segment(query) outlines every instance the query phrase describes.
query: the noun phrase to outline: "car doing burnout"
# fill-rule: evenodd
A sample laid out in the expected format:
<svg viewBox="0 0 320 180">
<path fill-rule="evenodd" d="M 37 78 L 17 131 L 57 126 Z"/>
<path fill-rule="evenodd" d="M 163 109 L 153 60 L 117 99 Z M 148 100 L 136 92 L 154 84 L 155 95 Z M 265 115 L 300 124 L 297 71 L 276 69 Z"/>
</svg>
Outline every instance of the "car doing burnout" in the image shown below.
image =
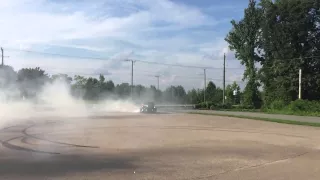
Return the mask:
<svg viewBox="0 0 320 180">
<path fill-rule="evenodd" d="M 150 102 L 142 104 L 142 106 L 140 108 L 140 112 L 144 113 L 144 112 L 148 113 L 157 112 L 157 108 L 155 106 L 153 102 Z"/>
</svg>

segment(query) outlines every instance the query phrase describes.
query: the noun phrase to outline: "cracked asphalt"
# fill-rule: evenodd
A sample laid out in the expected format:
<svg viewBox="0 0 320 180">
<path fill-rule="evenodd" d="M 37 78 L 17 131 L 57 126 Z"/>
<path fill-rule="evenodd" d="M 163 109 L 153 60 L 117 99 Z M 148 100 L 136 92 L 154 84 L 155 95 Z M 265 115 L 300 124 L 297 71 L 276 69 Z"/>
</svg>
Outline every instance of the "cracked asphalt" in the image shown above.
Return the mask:
<svg viewBox="0 0 320 180">
<path fill-rule="evenodd" d="M 15 180 L 19 179 L 28 180 L 47 180 L 116 179 L 215 179 L 232 180 L 236 179 L 251 180 L 276 180 L 285 179 L 298 180 L 302 179 L 315 180 L 320 179 L 320 128 L 288 125 L 284 124 L 225 117 L 190 114 L 173 114 L 108 113 L 85 118 L 72 118 L 44 117 L 40 119 L 33 119 L 3 128 L 0 132 L 0 179 Z"/>
</svg>

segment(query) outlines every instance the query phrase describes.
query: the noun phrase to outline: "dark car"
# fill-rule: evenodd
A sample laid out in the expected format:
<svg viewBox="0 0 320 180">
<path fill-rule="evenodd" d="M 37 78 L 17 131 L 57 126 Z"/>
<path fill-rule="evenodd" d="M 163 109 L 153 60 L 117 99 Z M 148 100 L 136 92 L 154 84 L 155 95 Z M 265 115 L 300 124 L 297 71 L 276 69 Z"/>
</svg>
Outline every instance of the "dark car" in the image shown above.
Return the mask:
<svg viewBox="0 0 320 180">
<path fill-rule="evenodd" d="M 140 112 L 143 113 L 153 113 L 157 112 L 157 108 L 155 106 L 153 102 L 150 102 L 142 104 L 142 106 L 140 108 Z"/>
</svg>

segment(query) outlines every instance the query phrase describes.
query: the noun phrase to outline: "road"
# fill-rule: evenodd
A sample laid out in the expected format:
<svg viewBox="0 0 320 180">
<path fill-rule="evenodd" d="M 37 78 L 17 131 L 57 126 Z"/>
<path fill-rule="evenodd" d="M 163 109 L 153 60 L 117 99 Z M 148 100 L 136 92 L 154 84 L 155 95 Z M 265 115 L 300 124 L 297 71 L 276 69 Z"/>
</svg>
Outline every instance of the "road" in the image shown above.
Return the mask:
<svg viewBox="0 0 320 180">
<path fill-rule="evenodd" d="M 316 180 L 320 178 L 319 162 L 320 158 L 320 128 L 297 126 L 236 118 L 179 113 L 178 114 L 102 113 L 88 117 L 43 117 L 31 118 L 3 127 L 0 133 L 0 179 L 15 180 L 19 179 L 30 180 L 47 180 L 122 179 L 219 179 L 228 180 L 239 179 L 254 180 L 285 179 L 298 180 L 303 179 Z"/>
</svg>

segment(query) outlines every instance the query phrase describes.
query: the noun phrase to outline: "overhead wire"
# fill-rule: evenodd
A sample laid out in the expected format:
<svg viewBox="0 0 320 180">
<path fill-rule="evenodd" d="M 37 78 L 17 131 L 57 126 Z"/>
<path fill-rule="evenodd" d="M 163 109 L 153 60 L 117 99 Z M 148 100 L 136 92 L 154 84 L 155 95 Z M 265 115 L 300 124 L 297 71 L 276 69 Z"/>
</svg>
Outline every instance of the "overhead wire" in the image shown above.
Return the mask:
<svg viewBox="0 0 320 180">
<path fill-rule="evenodd" d="M 73 58 L 78 59 L 84 59 L 101 60 L 112 60 L 111 58 L 103 57 L 98 57 L 80 56 L 68 55 L 64 54 L 52 53 L 43 52 L 30 50 L 17 49 L 13 48 L 6 48 L 7 50 L 14 51 L 18 51 L 27 53 L 31 53 L 38 54 L 54 56 L 65 57 Z M 135 60 L 133 61 L 147 64 L 163 65 L 165 66 L 178 67 L 188 68 L 207 69 L 223 69 L 223 67 L 211 67 L 197 66 L 187 65 L 177 64 L 163 63 L 150 61 L 140 60 Z M 235 67 L 226 67 L 226 69 L 241 69 L 243 68 Z"/>
<path fill-rule="evenodd" d="M 15 51 L 19 51 L 28 53 L 32 53 L 45 55 L 56 56 L 73 58 L 78 59 L 83 59 L 102 60 L 112 60 L 111 58 L 103 57 L 82 56 L 66 55 L 68 54 L 50 53 L 44 52 L 29 50 L 18 49 L 12 48 L 5 48 L 8 50 Z M 146 64 L 150 64 L 167 66 L 176 67 L 188 68 L 205 69 L 223 69 L 224 67 L 212 67 L 198 66 L 186 65 L 178 64 L 164 63 L 151 61 L 139 60 L 134 60 L 134 61 Z M 277 59 L 280 60 L 297 60 L 302 58 L 303 59 L 316 58 L 320 58 L 320 56 L 309 56 L 307 57 L 302 57 L 283 59 Z M 242 67 L 225 67 L 227 69 L 238 69 L 243 70 L 246 68 Z M 223 61 L 222 58 L 221 61 Z M 260 69 L 262 68 L 257 68 Z"/>
</svg>

